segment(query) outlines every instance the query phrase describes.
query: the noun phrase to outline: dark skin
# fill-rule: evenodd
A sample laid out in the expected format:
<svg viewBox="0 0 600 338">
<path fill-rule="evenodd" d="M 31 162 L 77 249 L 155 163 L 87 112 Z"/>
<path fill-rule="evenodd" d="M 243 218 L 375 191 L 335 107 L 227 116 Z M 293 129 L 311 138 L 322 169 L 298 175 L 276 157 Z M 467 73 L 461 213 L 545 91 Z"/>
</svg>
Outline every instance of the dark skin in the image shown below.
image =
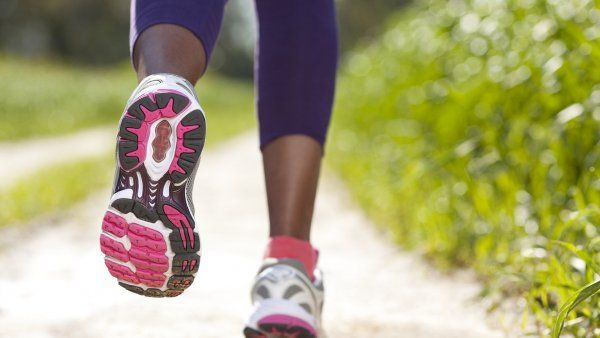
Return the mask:
<svg viewBox="0 0 600 338">
<path fill-rule="evenodd" d="M 268 204 L 271 236 L 285 235 L 304 240 L 310 240 L 310 232 L 323 149 L 316 140 L 308 136 L 298 134 L 279 137 L 264 146 L 262 152 Z M 139 82 L 148 75 L 159 73 L 171 73 L 184 77 L 194 85 L 201 78 L 206 67 L 206 55 L 201 42 L 188 30 L 179 26 L 168 24 L 161 24 L 150 27 L 141 34 L 136 43 L 133 55 L 133 60 Z"/>
<path fill-rule="evenodd" d="M 195 85 L 202 75 L 206 65 L 206 57 L 204 49 L 201 42 L 197 39 L 193 33 L 182 27 L 169 24 L 158 24 L 147 29 L 139 36 L 134 48 L 133 57 L 134 66 L 137 72 L 138 81 L 140 81 L 149 75 L 160 73 L 169 73 L 178 75 L 183 77 Z"/>
</svg>

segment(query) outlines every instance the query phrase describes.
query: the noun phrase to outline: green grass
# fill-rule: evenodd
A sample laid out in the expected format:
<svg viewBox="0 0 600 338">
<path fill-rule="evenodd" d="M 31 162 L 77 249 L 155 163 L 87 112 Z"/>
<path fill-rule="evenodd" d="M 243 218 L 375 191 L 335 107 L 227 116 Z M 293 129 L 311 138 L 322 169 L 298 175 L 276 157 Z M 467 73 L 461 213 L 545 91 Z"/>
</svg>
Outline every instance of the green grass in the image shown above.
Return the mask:
<svg viewBox="0 0 600 338">
<path fill-rule="evenodd" d="M 0 61 L 0 78 L 7 79 L 0 84 L 4 104 L 0 108 L 0 140 L 15 140 L 35 136 L 55 135 L 103 125 L 116 127 L 126 101 L 135 86 L 135 75 L 128 65 L 103 69 L 85 68 L 46 61 L 22 61 L 4 56 Z M 37 172 L 14 183 L 0 192 L 0 227 L 25 222 L 35 217 L 59 211 L 70 207 L 101 187 L 106 187 L 111 183 L 114 170 L 114 155 L 54 165 L 48 168 L 42 168 Z M 209 74 L 199 82 L 197 89 L 201 103 L 207 114 L 207 147 L 213 145 L 255 125 L 252 84 L 246 82 L 224 78 L 214 74 Z"/>
<path fill-rule="evenodd" d="M 382 37 L 348 56 L 341 78 L 329 151 L 331 164 L 343 175 L 355 197 L 377 223 L 392 230 L 398 242 L 405 247 L 419 249 L 439 267 L 473 266 L 486 286 L 484 294 L 499 303 L 507 296 L 519 297 L 527 301 L 529 311 L 540 324 L 536 336 L 551 336 L 550 328 L 565 318 L 564 336 L 600 337 L 600 298 L 595 287 L 583 288 L 600 279 L 600 169 L 600 16 L 597 1 L 452 1 L 420 1 L 407 11 L 394 15 Z"/>
<path fill-rule="evenodd" d="M 38 216 L 63 210 L 70 207 L 86 198 L 93 191 L 97 191 L 99 187 L 107 187 L 111 181 L 114 170 L 114 155 L 99 157 L 47 167 L 25 179 L 20 180 L 10 187 L 0 191 L 0 199 L 2 207 L 0 211 L 0 227 L 12 224 L 22 223 Z"/>
<path fill-rule="evenodd" d="M 199 83 L 196 87 L 201 104 L 206 113 L 207 135 L 207 147 L 219 141 L 230 137 L 244 130 L 255 128 L 256 122 L 254 113 L 253 88 L 252 83 L 238 80 L 233 80 L 209 73 L 205 78 L 201 79 Z"/>
<path fill-rule="evenodd" d="M 136 85 L 135 74 L 127 62 L 117 67 L 95 68 L 76 66 L 45 60 L 22 60 L 7 56 L 0 56 L 0 78 L 6 80 L 0 82 L 3 103 L 0 107 L 0 140 L 14 140 L 36 136 L 56 135 L 102 125 L 115 125 L 120 117 L 127 99 Z M 253 125 L 254 121 L 253 91 L 251 83 L 226 78 L 210 73 L 197 84 L 200 101 L 207 114 L 208 135 L 207 139 L 208 143 L 230 136 Z"/>
<path fill-rule="evenodd" d="M 43 60 L 25 61 L 6 56 L 0 58 L 0 90 L 4 101 L 0 108 L 0 140 L 12 140 L 42 135 L 55 135 L 105 124 L 116 123 L 127 99 L 135 86 L 134 73 L 125 65 L 114 68 L 95 68 L 73 67 L 65 64 Z"/>
</svg>

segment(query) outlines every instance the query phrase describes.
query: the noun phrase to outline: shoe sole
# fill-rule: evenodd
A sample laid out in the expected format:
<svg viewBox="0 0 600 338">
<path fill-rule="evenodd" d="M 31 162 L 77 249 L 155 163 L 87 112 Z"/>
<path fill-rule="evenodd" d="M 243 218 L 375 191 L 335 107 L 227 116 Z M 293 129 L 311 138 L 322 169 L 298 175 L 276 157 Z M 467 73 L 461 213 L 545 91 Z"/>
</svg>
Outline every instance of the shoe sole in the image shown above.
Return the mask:
<svg viewBox="0 0 600 338">
<path fill-rule="evenodd" d="M 200 109 L 190 110 L 191 101 L 179 91 L 158 89 L 138 99 L 127 108 L 120 122 L 117 143 L 117 169 L 114 194 L 103 220 L 100 242 L 101 251 L 105 254 L 105 264 L 109 271 L 125 289 L 141 295 L 153 297 L 175 297 L 192 284 L 200 262 L 200 238 L 195 229 L 195 221 L 189 205 L 186 186 L 193 177 L 204 144 L 205 132 L 205 117 Z"/>
</svg>

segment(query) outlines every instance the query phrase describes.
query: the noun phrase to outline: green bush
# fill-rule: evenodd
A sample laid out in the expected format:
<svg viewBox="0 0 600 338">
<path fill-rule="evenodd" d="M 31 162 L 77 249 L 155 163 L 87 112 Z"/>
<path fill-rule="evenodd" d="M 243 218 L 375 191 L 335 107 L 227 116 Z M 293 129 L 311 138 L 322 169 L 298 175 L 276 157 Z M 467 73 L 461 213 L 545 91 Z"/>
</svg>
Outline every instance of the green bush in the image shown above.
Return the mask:
<svg viewBox="0 0 600 338">
<path fill-rule="evenodd" d="M 597 1 L 523 1 L 431 0 L 418 3 L 408 10 L 394 15 L 385 33 L 375 42 L 348 56 L 340 82 L 330 149 L 332 163 L 342 174 L 357 199 L 377 222 L 390 228 L 401 245 L 421 250 L 441 267 L 473 266 L 485 282 L 487 294 L 498 299 L 511 295 L 527 299 L 528 309 L 544 327 L 536 334 L 547 337 L 561 307 L 581 287 L 600 279 L 600 176 L 597 168 L 600 163 L 600 14 Z M 568 314 L 564 331 L 576 337 L 600 336 L 600 296 L 592 293 Z"/>
</svg>

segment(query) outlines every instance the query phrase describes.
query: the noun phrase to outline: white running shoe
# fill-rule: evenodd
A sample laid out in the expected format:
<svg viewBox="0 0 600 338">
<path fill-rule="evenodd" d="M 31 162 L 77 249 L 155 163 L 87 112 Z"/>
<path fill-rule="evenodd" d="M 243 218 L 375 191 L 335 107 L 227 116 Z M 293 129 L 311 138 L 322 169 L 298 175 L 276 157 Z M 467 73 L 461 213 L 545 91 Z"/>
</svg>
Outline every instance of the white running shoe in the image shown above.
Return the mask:
<svg viewBox="0 0 600 338">
<path fill-rule="evenodd" d="M 321 316 L 324 298 L 324 291 L 321 271 L 316 269 L 314 273 L 314 281 L 310 280 L 301 262 L 293 259 L 276 259 L 270 258 L 265 261 L 256 278 L 251 293 L 253 308 L 252 312 L 246 324 L 244 331 L 246 338 L 264 338 L 273 336 L 288 338 L 315 338 L 321 336 Z"/>
<path fill-rule="evenodd" d="M 120 285 L 128 290 L 145 296 L 158 297 L 171 297 L 179 295 L 192 283 L 200 261 L 200 240 L 195 228 L 194 211 L 191 197 L 194 178 L 205 138 L 205 117 L 192 85 L 181 77 L 170 74 L 155 74 L 144 79 L 133 93 L 120 121 L 117 139 L 117 164 L 112 197 L 102 223 L 102 233 L 100 237 L 101 250 L 105 255 L 105 263 L 111 275 L 117 278 Z"/>
</svg>

